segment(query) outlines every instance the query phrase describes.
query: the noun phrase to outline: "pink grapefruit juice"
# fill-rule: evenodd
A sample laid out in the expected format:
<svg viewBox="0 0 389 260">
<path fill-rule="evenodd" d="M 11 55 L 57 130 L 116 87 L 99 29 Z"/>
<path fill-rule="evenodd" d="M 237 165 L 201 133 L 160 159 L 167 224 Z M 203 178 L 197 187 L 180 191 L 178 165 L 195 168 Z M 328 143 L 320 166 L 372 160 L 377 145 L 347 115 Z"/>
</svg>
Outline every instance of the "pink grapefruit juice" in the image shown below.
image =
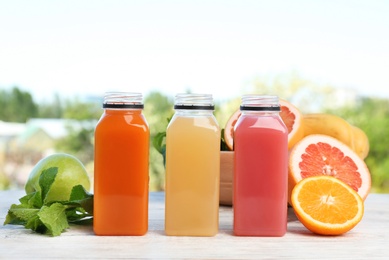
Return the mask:
<svg viewBox="0 0 389 260">
<path fill-rule="evenodd" d="M 287 219 L 287 161 L 288 157 L 287 142 L 287 129 L 278 115 L 269 115 L 259 117 L 249 113 L 241 115 L 235 127 L 234 142 L 235 157 L 234 192 L 234 234 L 240 236 L 282 236 L 286 233 Z"/>
</svg>

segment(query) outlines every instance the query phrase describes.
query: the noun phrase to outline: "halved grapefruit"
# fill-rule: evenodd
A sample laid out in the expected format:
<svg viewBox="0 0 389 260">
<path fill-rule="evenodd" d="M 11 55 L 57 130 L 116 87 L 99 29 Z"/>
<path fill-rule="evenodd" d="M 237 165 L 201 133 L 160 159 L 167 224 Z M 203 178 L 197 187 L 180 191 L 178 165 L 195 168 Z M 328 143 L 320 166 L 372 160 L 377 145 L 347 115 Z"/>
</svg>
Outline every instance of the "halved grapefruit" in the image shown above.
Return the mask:
<svg viewBox="0 0 389 260">
<path fill-rule="evenodd" d="M 305 178 L 312 176 L 318 176 L 323 175 L 332 176 L 346 183 L 352 188 L 365 200 L 371 188 L 371 175 L 364 161 L 349 147 L 335 138 L 325 135 L 310 135 L 305 137 L 292 148 L 289 157 L 289 183 L 288 187 L 289 191 L 289 203 L 291 203 L 290 199 L 291 193 L 296 184 Z"/>
<path fill-rule="evenodd" d="M 304 130 L 302 126 L 303 125 L 302 123 L 303 117 L 299 109 L 287 101 L 285 100 L 280 100 L 281 110 L 280 115 L 288 130 L 288 149 L 290 149 L 299 141 L 303 138 L 304 134 Z"/>
<path fill-rule="evenodd" d="M 292 104 L 285 100 L 280 100 L 281 111 L 280 115 L 288 130 L 288 149 L 291 149 L 297 142 L 303 138 L 304 134 L 302 125 L 302 115 L 299 110 Z M 233 145 L 234 127 L 241 113 L 240 110 L 236 110 L 231 116 L 227 122 L 225 127 L 224 134 L 224 139 L 229 149 L 233 151 Z"/>
<path fill-rule="evenodd" d="M 224 139 L 227 146 L 230 150 L 233 150 L 234 129 L 234 127 L 238 119 L 241 114 L 241 112 L 242 111 L 238 110 L 234 112 L 229 119 L 226 124 L 224 132 Z"/>
</svg>

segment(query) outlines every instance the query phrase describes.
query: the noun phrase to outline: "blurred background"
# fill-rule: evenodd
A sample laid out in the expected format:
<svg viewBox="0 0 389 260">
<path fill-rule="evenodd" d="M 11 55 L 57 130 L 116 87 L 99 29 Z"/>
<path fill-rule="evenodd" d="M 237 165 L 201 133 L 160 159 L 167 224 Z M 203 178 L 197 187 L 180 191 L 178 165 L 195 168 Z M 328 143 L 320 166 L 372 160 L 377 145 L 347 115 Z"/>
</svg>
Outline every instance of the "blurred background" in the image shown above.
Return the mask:
<svg viewBox="0 0 389 260">
<path fill-rule="evenodd" d="M 85 165 L 93 179 L 93 130 L 102 112 L 101 103 L 105 91 L 134 91 L 143 93 L 145 105 L 144 113 L 150 125 L 152 140 L 157 133 L 165 131 L 169 117 L 173 114 L 174 94 L 184 92 L 213 94 L 216 105 L 215 114 L 222 129 L 232 113 L 239 107 L 241 95 L 247 93 L 275 94 L 297 106 L 303 113 L 322 112 L 337 114 L 365 131 L 370 140 L 370 154 L 365 160 L 372 174 L 373 192 L 389 192 L 389 33 L 389 0 L 333 0 L 257 1 L 243 0 L 131 1 L 109 0 L 79 1 L 26 1 L 0 1 L 0 189 L 19 188 L 23 187 L 29 173 L 38 160 L 52 152 L 65 152 L 77 156 Z M 164 168 L 161 154 L 150 146 L 150 190 L 164 190 Z"/>
</svg>

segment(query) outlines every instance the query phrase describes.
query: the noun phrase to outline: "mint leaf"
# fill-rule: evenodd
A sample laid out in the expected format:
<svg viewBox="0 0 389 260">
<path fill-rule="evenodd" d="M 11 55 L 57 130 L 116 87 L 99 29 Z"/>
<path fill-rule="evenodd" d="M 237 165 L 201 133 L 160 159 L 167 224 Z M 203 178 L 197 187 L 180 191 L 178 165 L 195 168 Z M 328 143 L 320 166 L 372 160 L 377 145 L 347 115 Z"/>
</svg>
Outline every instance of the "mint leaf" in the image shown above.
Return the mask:
<svg viewBox="0 0 389 260">
<path fill-rule="evenodd" d="M 77 208 L 71 208 L 66 210 L 66 214 L 68 222 L 70 223 L 81 224 L 88 223 L 88 220 L 92 219 L 92 214 L 85 211 L 83 208 L 79 207 Z"/>
<path fill-rule="evenodd" d="M 19 199 L 22 205 L 23 204 L 30 206 L 30 207 L 39 208 L 43 206 L 43 200 L 42 202 L 41 192 L 39 191 L 34 192 L 30 193 Z"/>
<path fill-rule="evenodd" d="M 26 227 L 24 228 L 30 229 L 38 233 L 39 233 L 43 234 L 47 232 L 47 227 L 43 224 L 38 215 L 37 213 L 35 216 L 31 217 L 28 221 L 24 226 Z"/>
<path fill-rule="evenodd" d="M 225 141 L 224 136 L 225 129 L 221 129 L 221 135 L 220 150 L 223 151 L 230 151 L 230 150 L 227 145 Z"/>
<path fill-rule="evenodd" d="M 19 201 L 21 204 L 29 204 L 29 200 L 34 196 L 36 192 L 31 192 L 33 193 L 30 193 L 20 198 Z"/>
<path fill-rule="evenodd" d="M 58 167 L 50 167 L 50 168 L 43 170 L 39 178 L 39 185 L 41 188 L 41 194 L 42 200 L 44 203 L 47 194 L 51 187 L 55 179 L 58 172 Z"/>
<path fill-rule="evenodd" d="M 11 205 L 5 220 L 4 224 L 23 225 L 27 228 L 39 233 L 57 236 L 61 234 L 65 229 L 69 227 L 69 223 L 84 224 L 90 225 L 93 220 L 93 194 L 87 192 L 82 185 L 77 185 L 73 187 L 69 200 L 56 202 L 45 202 L 45 199 L 56 177 L 58 171 L 58 167 L 52 167 L 42 171 L 39 182 L 42 191 L 36 191 L 28 194 L 20 198 L 19 200 L 21 204 L 17 205 L 15 204 Z"/>
<path fill-rule="evenodd" d="M 16 204 L 12 204 L 9 210 L 5 220 L 4 225 L 9 224 L 23 224 L 27 223 L 29 219 L 37 214 L 39 210 L 31 207 L 25 204 L 21 204 L 17 205 Z"/>
<path fill-rule="evenodd" d="M 88 198 L 93 197 L 93 195 L 86 191 L 84 187 L 81 185 L 77 185 L 73 187 L 70 196 L 69 201 L 78 201 L 83 200 Z"/>
<path fill-rule="evenodd" d="M 165 166 L 166 147 L 166 141 L 165 143 L 166 136 L 166 132 L 158 132 L 153 139 L 152 143 L 154 148 L 163 156 L 163 162 Z"/>
<path fill-rule="evenodd" d="M 56 236 L 60 235 L 62 231 L 63 231 L 70 226 L 69 225 L 67 221 L 66 212 L 65 214 L 66 207 L 60 203 L 53 203 L 52 205 L 48 206 L 43 206 L 39 212 L 38 215 L 40 220 L 47 228 L 46 234 L 47 233 Z"/>
<path fill-rule="evenodd" d="M 76 207 L 80 207 L 82 208 L 91 215 L 93 212 L 93 194 L 89 193 L 85 189 L 82 185 L 77 185 L 72 188 L 72 191 L 70 197 L 69 202 L 63 204 L 70 205 L 72 205 Z"/>
</svg>

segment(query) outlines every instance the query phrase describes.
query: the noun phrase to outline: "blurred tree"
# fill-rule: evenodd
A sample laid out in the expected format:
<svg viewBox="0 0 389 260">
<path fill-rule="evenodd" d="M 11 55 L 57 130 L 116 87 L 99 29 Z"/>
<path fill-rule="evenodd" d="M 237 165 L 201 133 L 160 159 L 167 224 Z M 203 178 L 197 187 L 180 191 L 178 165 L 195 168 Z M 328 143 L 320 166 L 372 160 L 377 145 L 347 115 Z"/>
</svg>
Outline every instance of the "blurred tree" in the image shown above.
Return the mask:
<svg viewBox="0 0 389 260">
<path fill-rule="evenodd" d="M 60 97 L 61 96 L 57 93 L 53 96 L 53 101 L 45 102 L 41 102 L 39 105 L 39 115 L 37 115 L 41 118 L 62 118 L 64 113 L 63 102 Z"/>
<path fill-rule="evenodd" d="M 0 120 L 11 122 L 26 122 L 30 118 L 38 116 L 38 107 L 35 103 L 30 93 L 21 90 L 17 87 L 13 87 L 10 91 L 4 90 L 0 90 Z"/>
<path fill-rule="evenodd" d="M 157 133 L 165 132 L 169 121 L 174 112 L 173 109 L 173 105 L 174 103 L 172 99 L 164 95 L 159 92 L 154 91 L 149 93 L 145 98 L 144 104 L 145 102 L 144 114 L 149 125 L 150 129 L 150 171 L 150 190 L 164 190 L 165 178 L 165 170 L 163 162 L 163 158 L 161 154 L 153 147 L 153 142 L 154 138 L 159 134 Z"/>
<path fill-rule="evenodd" d="M 345 106 L 341 108 L 327 110 L 327 112 L 339 115 L 352 124 L 362 129 L 367 135 L 369 139 L 370 147 L 369 155 L 365 160 L 368 166 L 372 176 L 372 182 L 373 190 L 377 192 L 389 192 L 389 136 L 388 132 L 389 126 L 389 100 L 378 98 L 364 97 L 359 99 L 357 103 L 353 106 Z"/>
<path fill-rule="evenodd" d="M 63 110 L 63 118 L 66 118 L 80 120 L 91 120 L 95 119 L 95 120 L 99 119 L 103 111 L 101 107 L 101 103 L 96 102 L 80 101 L 80 100 L 76 98 L 74 99 L 69 99 L 65 100 Z"/>
<path fill-rule="evenodd" d="M 85 165 L 94 160 L 94 129 L 96 124 L 102 113 L 101 104 L 94 102 L 83 102 L 77 99 L 69 99 L 65 100 L 63 108 L 61 108 L 63 114 L 62 118 L 78 121 L 77 123 L 67 125 L 68 135 L 60 139 L 56 143 L 56 150 L 58 151 L 72 154 L 79 158 Z"/>
<path fill-rule="evenodd" d="M 55 146 L 56 151 L 61 152 L 68 153 L 76 156 L 79 160 L 85 164 L 91 163 L 94 159 L 94 144 L 93 140 L 94 134 L 94 125 L 90 125 L 89 127 L 75 128 L 69 125 L 67 128 L 68 130 L 68 134 L 66 137 L 59 139 L 56 143 L 56 148 Z"/>
</svg>

